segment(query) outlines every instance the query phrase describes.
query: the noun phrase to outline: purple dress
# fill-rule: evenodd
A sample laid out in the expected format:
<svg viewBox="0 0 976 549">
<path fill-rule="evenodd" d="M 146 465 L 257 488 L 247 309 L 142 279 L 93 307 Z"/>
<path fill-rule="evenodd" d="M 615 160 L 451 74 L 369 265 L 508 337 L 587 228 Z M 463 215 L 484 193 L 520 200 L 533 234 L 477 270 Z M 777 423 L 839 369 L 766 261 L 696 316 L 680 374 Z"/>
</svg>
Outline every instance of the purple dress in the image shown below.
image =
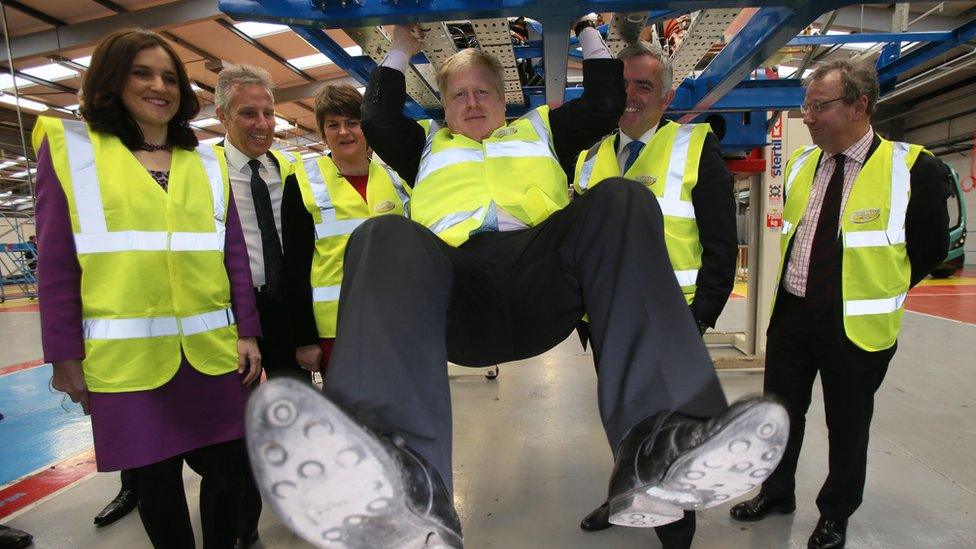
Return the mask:
<svg viewBox="0 0 976 549">
<path fill-rule="evenodd" d="M 184 356 L 178 371 L 172 379 L 157 389 L 119 393 L 89 393 L 94 443 L 98 471 L 110 471 L 145 466 L 201 447 L 242 438 L 244 434 L 243 418 L 247 390 L 242 384 L 243 375 L 235 371 L 217 376 L 206 375 L 191 367 Z M 84 358 L 80 283 L 82 271 L 77 258 L 66 198 L 52 164 L 47 141 L 38 150 L 36 216 L 38 245 L 46 251 L 38 259 L 41 332 L 45 361 L 51 362 Z M 240 337 L 260 337 L 261 333 L 252 285 L 246 246 L 237 211 L 231 196 L 228 208 L 224 262 L 229 278 L 232 304 Z"/>
</svg>

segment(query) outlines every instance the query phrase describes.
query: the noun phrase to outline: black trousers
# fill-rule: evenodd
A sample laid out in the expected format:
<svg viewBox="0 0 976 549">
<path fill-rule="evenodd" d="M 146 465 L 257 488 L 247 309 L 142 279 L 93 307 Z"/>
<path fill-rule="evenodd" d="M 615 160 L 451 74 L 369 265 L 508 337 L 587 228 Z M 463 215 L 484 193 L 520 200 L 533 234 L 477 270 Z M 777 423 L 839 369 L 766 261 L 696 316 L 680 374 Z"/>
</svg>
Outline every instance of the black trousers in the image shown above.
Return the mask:
<svg viewBox="0 0 976 549">
<path fill-rule="evenodd" d="M 662 545 L 662 549 L 689 549 L 692 545 L 693 540 L 696 529 L 696 518 L 695 511 L 691 510 L 685 510 L 682 519 L 672 523 L 654 528 L 656 534 Z"/>
<path fill-rule="evenodd" d="M 782 399 L 790 416 L 790 435 L 784 455 L 778 467 L 762 486 L 762 493 L 776 499 L 794 497 L 795 473 L 805 430 L 805 416 L 811 401 L 812 386 L 817 373 L 821 375 L 829 446 L 829 473 L 817 498 L 817 504 L 823 518 L 843 521 L 853 514 L 862 502 L 865 479 L 869 429 L 873 414 L 874 394 L 882 383 L 895 348 L 877 352 L 868 352 L 855 347 L 845 335 L 838 307 L 818 318 L 802 298 L 793 296 L 780 288 L 768 331 L 764 386 L 764 391 Z"/>
<path fill-rule="evenodd" d="M 288 308 L 284 303 L 277 303 L 269 297 L 267 293 L 256 290 L 255 294 L 257 307 L 260 319 L 263 337 L 258 339 L 258 344 L 262 357 L 262 365 L 268 377 L 273 378 L 281 376 L 287 376 L 311 383 L 310 373 L 302 368 L 295 359 L 295 350 L 288 330 L 291 325 Z"/>
<path fill-rule="evenodd" d="M 311 384 L 311 375 L 298 364 L 295 358 L 295 350 L 288 332 L 289 320 L 287 306 L 283 303 L 277 303 L 266 293 L 256 289 L 255 294 L 263 335 L 257 342 L 262 356 L 262 364 L 268 378 L 289 377 Z M 238 537 L 246 539 L 255 531 L 262 511 L 262 500 L 254 479 L 248 460 L 244 469 L 243 503 L 237 533 Z"/>
<path fill-rule="evenodd" d="M 152 464 L 132 470 L 138 487 L 139 501 L 139 514 L 151 542 L 155 548 L 173 549 L 194 548 L 195 544 L 183 483 L 183 461 L 202 478 L 200 488 L 200 508 L 204 548 L 233 548 L 241 501 L 241 482 L 245 460 L 244 439 L 204 447 Z"/>
<path fill-rule="evenodd" d="M 450 247 L 425 227 L 396 215 L 370 219 L 354 232 L 348 244 L 340 300 L 338 336 L 325 383 L 325 393 L 380 432 L 395 432 L 431 463 L 451 490 L 452 415 L 446 361 L 469 366 L 483 366 L 528 358 L 547 351 L 568 337 L 585 311 L 589 314 L 593 353 L 598 372 L 598 406 L 611 448 L 615 449 L 627 431 L 640 420 L 673 409 L 692 416 L 709 417 L 723 412 L 727 405 L 711 361 L 674 276 L 664 245 L 662 213 L 656 201 L 647 199 L 647 189 L 634 182 L 622 179 L 600 185 L 532 229 L 477 234 L 459 248 Z"/>
</svg>

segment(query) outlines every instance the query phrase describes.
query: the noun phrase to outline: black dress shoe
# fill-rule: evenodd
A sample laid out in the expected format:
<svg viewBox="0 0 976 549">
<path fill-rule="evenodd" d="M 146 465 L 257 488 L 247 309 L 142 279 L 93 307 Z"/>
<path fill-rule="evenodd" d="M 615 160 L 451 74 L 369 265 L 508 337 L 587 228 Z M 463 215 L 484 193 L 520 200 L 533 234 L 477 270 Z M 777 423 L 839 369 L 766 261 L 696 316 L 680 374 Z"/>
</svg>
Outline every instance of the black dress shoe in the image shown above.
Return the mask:
<svg viewBox="0 0 976 549">
<path fill-rule="evenodd" d="M 20 530 L 11 528 L 0 524 L 0 549 L 20 549 L 31 545 L 33 541 L 32 535 Z"/>
<path fill-rule="evenodd" d="M 122 518 L 136 508 L 138 501 L 138 492 L 134 489 L 123 486 L 115 498 L 105 506 L 102 510 L 94 519 L 94 524 L 99 527 L 106 526 Z"/>
<path fill-rule="evenodd" d="M 255 530 L 246 536 L 237 538 L 234 545 L 234 549 L 247 549 L 259 541 L 259 534 L 257 530 Z"/>
<path fill-rule="evenodd" d="M 332 544 L 357 548 L 405 547 L 462 548 L 461 526 L 450 495 L 437 471 L 398 437 L 380 437 L 307 384 L 289 378 L 277 378 L 263 384 L 250 396 L 246 412 L 247 444 L 255 480 L 263 495 L 293 532 L 315 545 Z"/>
<path fill-rule="evenodd" d="M 793 513 L 796 507 L 795 502 L 795 498 L 781 499 L 773 499 L 761 494 L 749 500 L 737 504 L 730 509 L 730 514 L 733 519 L 741 521 L 756 521 L 761 520 L 771 513 L 788 514 Z"/>
<path fill-rule="evenodd" d="M 808 540 L 808 549 L 838 549 L 844 547 L 846 539 L 846 532 L 847 522 L 829 519 L 821 517 L 818 521 L 816 528 Z"/>
<path fill-rule="evenodd" d="M 770 397 L 754 397 L 736 402 L 723 415 L 707 420 L 694 419 L 677 413 L 663 414 L 645 419 L 630 429 L 618 447 L 609 490 L 609 523 L 637 527 L 656 527 L 682 519 L 683 510 L 710 508 L 737 497 L 755 488 L 771 474 L 782 456 L 789 433 L 789 418 L 783 406 Z"/>
<path fill-rule="evenodd" d="M 613 526 L 609 521 L 609 504 L 604 502 L 581 520 L 580 528 L 585 531 L 598 531 L 607 529 Z"/>
</svg>

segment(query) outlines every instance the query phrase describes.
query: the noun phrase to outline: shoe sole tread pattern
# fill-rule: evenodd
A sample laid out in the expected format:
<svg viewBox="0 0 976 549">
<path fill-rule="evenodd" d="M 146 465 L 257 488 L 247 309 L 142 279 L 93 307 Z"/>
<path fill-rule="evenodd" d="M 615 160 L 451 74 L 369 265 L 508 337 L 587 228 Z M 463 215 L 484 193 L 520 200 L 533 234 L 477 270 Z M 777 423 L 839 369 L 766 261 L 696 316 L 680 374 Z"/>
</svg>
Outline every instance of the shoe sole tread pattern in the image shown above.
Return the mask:
<svg viewBox="0 0 976 549">
<path fill-rule="evenodd" d="M 768 401 L 761 401 L 747 408 L 698 447 L 678 457 L 670 467 L 660 483 L 639 486 L 611 501 L 610 522 L 617 525 L 635 527 L 656 527 L 679 520 L 683 515 L 683 511 L 710 508 L 734 499 L 756 488 L 773 472 L 782 457 L 789 431 L 788 417 L 782 406 Z"/>
<path fill-rule="evenodd" d="M 295 380 L 280 379 L 267 382 L 257 389 L 247 404 L 247 445 L 256 480 L 264 497 L 294 533 L 318 547 L 337 548 L 448 548 L 456 545 L 445 542 L 430 521 L 418 516 L 408 507 L 399 465 L 383 445 L 341 410 L 316 391 Z"/>
</svg>

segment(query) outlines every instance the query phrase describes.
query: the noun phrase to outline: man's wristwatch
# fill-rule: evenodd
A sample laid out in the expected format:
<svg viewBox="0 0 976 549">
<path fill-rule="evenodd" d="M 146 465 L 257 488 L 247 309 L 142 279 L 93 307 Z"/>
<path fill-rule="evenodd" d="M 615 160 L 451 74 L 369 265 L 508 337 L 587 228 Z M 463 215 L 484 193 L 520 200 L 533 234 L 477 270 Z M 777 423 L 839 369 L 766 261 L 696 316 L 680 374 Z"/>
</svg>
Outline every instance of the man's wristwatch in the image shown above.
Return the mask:
<svg viewBox="0 0 976 549">
<path fill-rule="evenodd" d="M 588 28 L 596 28 L 596 24 L 592 19 L 585 18 L 578 21 L 573 28 L 574 33 L 576 37 L 579 37 L 583 29 Z"/>
</svg>

